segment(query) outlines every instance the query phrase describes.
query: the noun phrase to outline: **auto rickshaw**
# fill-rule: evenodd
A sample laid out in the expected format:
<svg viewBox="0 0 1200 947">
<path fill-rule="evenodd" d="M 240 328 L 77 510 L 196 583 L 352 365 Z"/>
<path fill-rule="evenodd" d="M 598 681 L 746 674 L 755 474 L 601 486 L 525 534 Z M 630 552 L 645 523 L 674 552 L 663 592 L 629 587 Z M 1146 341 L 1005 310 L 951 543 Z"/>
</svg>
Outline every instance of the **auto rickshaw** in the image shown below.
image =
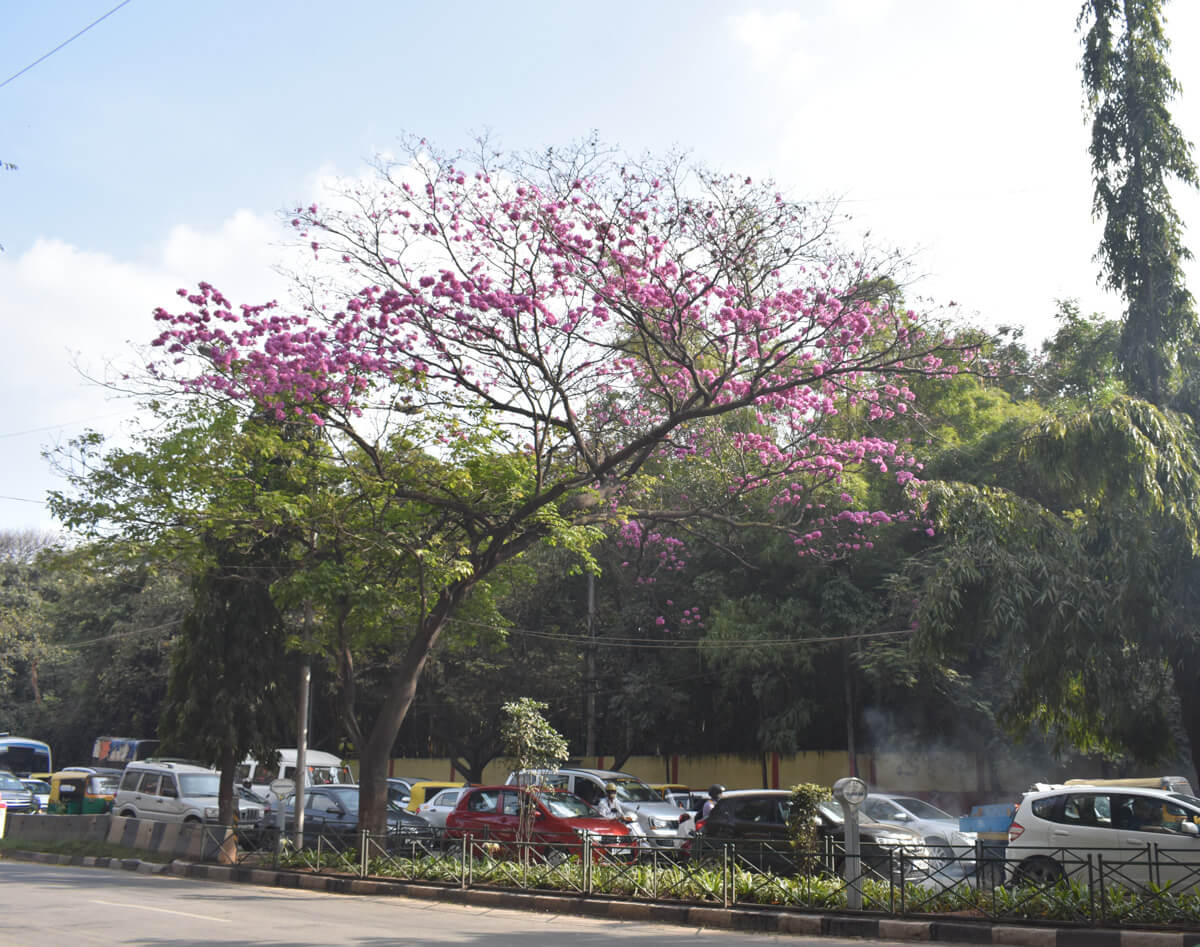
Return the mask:
<svg viewBox="0 0 1200 947">
<path fill-rule="evenodd" d="M 91 772 L 84 770 L 66 770 L 52 774 L 50 778 L 51 790 L 49 803 L 46 810 L 48 814 L 65 814 L 70 815 L 107 813 L 111 808 L 120 779 L 119 772 Z"/>
</svg>

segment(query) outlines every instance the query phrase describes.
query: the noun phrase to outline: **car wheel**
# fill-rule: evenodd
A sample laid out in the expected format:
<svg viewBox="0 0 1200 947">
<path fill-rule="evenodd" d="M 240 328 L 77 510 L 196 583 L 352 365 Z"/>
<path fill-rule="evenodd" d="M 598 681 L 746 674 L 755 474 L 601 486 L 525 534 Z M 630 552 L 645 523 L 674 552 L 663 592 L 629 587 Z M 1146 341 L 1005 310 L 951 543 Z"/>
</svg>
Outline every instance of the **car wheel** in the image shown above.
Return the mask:
<svg viewBox="0 0 1200 947">
<path fill-rule="evenodd" d="M 119 814 L 123 818 L 136 819 L 138 814 L 134 811 L 129 809 L 125 809 Z"/>
<path fill-rule="evenodd" d="M 931 866 L 934 871 L 942 871 L 955 866 L 956 852 L 944 838 L 933 837 L 926 840 Z"/>
<path fill-rule="evenodd" d="M 196 826 L 202 824 L 202 820 L 195 816 L 187 816 L 183 821 L 183 825 L 191 825 Z"/>
<path fill-rule="evenodd" d="M 1037 856 L 1026 860 L 1019 865 L 1015 873 L 1015 881 L 1019 884 L 1026 884 L 1042 886 L 1052 885 L 1063 879 L 1064 873 L 1062 866 L 1056 860 L 1043 856 Z"/>
</svg>

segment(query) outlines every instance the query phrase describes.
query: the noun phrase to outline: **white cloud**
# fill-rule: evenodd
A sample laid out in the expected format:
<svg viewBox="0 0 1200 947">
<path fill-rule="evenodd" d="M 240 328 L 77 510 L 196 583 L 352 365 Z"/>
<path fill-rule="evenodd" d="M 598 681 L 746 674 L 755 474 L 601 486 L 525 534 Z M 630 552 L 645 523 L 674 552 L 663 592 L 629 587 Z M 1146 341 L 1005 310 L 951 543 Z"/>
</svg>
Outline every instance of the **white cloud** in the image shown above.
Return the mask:
<svg viewBox="0 0 1200 947">
<path fill-rule="evenodd" d="M 135 346 L 146 346 L 157 332 L 151 313 L 158 305 L 170 309 L 180 302 L 174 291 L 207 279 L 235 302 L 261 302 L 286 296 L 287 284 L 271 267 L 292 252 L 279 244 L 289 236 L 273 218 L 239 210 L 210 233 L 186 226 L 175 227 L 147 260 L 124 260 L 55 239 L 40 239 L 20 256 L 0 255 L 0 322 L 5 328 L 5 349 L 0 374 L 0 396 L 10 408 L 0 432 L 6 462 L 0 475 L 0 529 L 47 528 L 52 524 L 39 504 L 46 490 L 58 485 L 40 454 L 45 447 L 65 442 L 90 427 L 112 435 L 134 414 L 133 405 L 80 376 L 114 378 L 125 367 L 140 367 Z"/>
</svg>

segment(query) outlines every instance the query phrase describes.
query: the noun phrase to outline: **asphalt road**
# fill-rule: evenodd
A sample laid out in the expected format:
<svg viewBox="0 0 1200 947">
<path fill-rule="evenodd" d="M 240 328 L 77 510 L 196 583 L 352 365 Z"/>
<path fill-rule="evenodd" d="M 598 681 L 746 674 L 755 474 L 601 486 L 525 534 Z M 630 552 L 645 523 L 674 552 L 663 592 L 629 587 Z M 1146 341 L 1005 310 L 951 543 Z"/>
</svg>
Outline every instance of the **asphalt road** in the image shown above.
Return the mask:
<svg viewBox="0 0 1200 947">
<path fill-rule="evenodd" d="M 0 945 L 138 945 L 142 947 L 254 944 L 264 947 L 298 947 L 302 945 L 397 945 L 487 944 L 491 947 L 600 947 L 616 940 L 631 947 L 658 945 L 729 947 L 786 943 L 800 947 L 861 947 L 868 944 L 890 947 L 912 947 L 895 941 L 812 938 L 788 935 L 755 934 L 418 902 L 399 897 L 360 897 L 201 881 L 118 870 L 0 861 Z"/>
</svg>

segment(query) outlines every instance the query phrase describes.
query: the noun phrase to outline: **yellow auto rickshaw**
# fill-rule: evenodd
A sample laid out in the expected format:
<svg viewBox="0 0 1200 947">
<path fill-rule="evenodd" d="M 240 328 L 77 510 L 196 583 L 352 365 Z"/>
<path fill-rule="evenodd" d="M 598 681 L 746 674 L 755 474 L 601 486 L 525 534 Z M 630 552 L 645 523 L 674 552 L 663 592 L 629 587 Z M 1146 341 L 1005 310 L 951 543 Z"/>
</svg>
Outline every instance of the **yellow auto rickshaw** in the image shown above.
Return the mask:
<svg viewBox="0 0 1200 947">
<path fill-rule="evenodd" d="M 48 814 L 63 814 L 70 815 L 107 813 L 111 808 L 120 779 L 120 771 L 100 771 L 80 769 L 59 771 L 50 776 L 50 800 L 46 810 Z"/>
</svg>

